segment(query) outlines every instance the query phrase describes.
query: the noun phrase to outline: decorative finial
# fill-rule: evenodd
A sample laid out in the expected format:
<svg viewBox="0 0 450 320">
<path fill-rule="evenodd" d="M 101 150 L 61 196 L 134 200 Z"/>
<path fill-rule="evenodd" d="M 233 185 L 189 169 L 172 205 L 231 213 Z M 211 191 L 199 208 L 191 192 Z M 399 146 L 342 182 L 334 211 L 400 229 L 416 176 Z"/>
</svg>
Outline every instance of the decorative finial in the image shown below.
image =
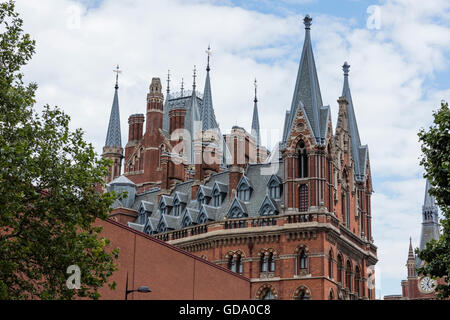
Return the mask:
<svg viewBox="0 0 450 320">
<path fill-rule="evenodd" d="M 343 66 L 342 67 L 342 68 L 344 72 L 344 76 L 348 76 L 349 72 L 350 66 L 346 61 Z"/>
<path fill-rule="evenodd" d="M 123 72 L 120 70 L 119 69 L 119 65 L 117 65 L 116 70 L 114 70 L 112 71 L 116 73 L 116 80 L 115 89 L 118 89 L 119 88 L 118 83 L 118 75 Z"/>
<path fill-rule="evenodd" d="M 258 101 L 257 98 L 257 81 L 255 77 L 254 85 L 255 91 L 255 95 L 254 102 L 256 103 Z"/>
<path fill-rule="evenodd" d="M 195 93 L 196 85 L 196 65 L 194 65 L 193 74 L 193 90 Z"/>
<path fill-rule="evenodd" d="M 182 78 L 181 89 L 181 97 L 185 96 L 184 95 L 184 78 Z"/>
<path fill-rule="evenodd" d="M 170 90 L 170 70 L 168 70 L 167 79 L 167 96 L 169 96 Z"/>
<path fill-rule="evenodd" d="M 309 30 L 311 26 L 312 22 L 312 19 L 308 13 L 303 20 L 305 25 L 305 29 Z"/>
<path fill-rule="evenodd" d="M 206 49 L 206 52 L 208 57 L 207 60 L 207 69 L 206 69 L 208 73 L 210 70 L 210 57 L 212 54 L 211 48 L 209 44 L 207 51 Z"/>
</svg>

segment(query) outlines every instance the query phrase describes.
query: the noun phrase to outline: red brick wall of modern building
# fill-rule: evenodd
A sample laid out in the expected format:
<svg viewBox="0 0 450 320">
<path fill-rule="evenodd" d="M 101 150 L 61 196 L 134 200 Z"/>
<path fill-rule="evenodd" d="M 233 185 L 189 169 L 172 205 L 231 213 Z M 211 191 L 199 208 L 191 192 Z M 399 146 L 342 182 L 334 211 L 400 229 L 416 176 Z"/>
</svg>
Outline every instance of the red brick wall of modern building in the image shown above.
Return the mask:
<svg viewBox="0 0 450 320">
<path fill-rule="evenodd" d="M 128 289 L 136 289 L 140 286 L 147 286 L 151 288 L 152 293 L 130 293 L 127 299 L 165 299 L 169 300 L 174 299 L 181 300 L 190 299 L 212 299 L 217 300 L 250 299 L 250 283 L 248 279 L 180 249 L 163 242 L 111 220 L 104 221 L 98 220 L 97 225 L 103 226 L 102 236 L 111 240 L 111 248 L 119 248 L 119 270 L 115 272 L 109 280 L 109 284 L 113 281 L 117 282 L 116 290 L 111 290 L 107 285 L 100 290 L 102 299 L 124 299 L 127 273 L 128 271 Z"/>
</svg>

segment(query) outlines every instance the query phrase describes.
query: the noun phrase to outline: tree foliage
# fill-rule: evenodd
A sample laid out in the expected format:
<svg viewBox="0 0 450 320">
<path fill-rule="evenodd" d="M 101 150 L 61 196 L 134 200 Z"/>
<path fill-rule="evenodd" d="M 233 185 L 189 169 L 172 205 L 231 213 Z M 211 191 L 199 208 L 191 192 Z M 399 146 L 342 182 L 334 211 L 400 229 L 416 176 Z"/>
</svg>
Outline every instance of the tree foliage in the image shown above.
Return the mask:
<svg viewBox="0 0 450 320">
<path fill-rule="evenodd" d="M 34 107 L 37 84 L 24 84 L 21 68 L 29 62 L 35 51 L 35 41 L 22 30 L 23 21 L 15 10 L 14 1 L 0 2 L 0 299 L 70 299 L 78 297 L 99 298 L 98 289 L 106 284 L 108 277 L 117 269 L 116 260 L 119 251 L 108 247 L 109 241 L 98 236 L 102 229 L 93 225 L 97 218 L 106 219 L 115 195 L 108 193 L 100 194 L 95 189 L 96 185 L 103 184 L 109 162 L 98 158 L 92 145 L 84 142 L 82 130 L 69 131 L 69 117 L 56 107 L 45 106 L 42 112 L 37 112 Z M 81 288 L 73 290 L 67 287 L 66 280 L 70 275 L 66 273 L 69 265 L 77 265 L 81 271 Z"/>
<path fill-rule="evenodd" d="M 434 120 L 433 124 L 427 131 L 423 129 L 419 132 L 419 139 L 422 143 L 422 148 L 423 156 L 420 164 L 424 166 L 426 172 L 424 177 L 429 180 L 431 186 L 430 190 L 430 194 L 435 197 L 437 204 L 442 211 L 443 217 L 440 221 L 443 231 L 439 239 L 430 241 L 422 251 L 417 250 L 420 259 L 426 262 L 424 266 L 418 269 L 419 273 L 431 275 L 434 278 L 443 278 L 446 284 L 440 284 L 436 289 L 438 298 L 450 298 L 450 292 L 450 202 L 450 111 L 447 102 L 441 102 L 441 108 L 434 113 Z"/>
</svg>

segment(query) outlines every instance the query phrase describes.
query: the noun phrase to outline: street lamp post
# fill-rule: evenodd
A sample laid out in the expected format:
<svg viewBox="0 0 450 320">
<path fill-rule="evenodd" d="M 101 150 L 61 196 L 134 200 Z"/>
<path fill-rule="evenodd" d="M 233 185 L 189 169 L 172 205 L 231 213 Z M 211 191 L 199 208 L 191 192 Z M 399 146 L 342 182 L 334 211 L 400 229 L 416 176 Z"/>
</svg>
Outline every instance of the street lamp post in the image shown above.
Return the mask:
<svg viewBox="0 0 450 320">
<path fill-rule="evenodd" d="M 136 292 L 147 293 L 151 292 L 151 289 L 149 287 L 145 286 L 141 286 L 136 290 L 128 290 L 128 271 L 127 274 L 126 283 L 125 300 L 128 300 L 128 298 L 127 298 L 129 293 Z"/>
</svg>

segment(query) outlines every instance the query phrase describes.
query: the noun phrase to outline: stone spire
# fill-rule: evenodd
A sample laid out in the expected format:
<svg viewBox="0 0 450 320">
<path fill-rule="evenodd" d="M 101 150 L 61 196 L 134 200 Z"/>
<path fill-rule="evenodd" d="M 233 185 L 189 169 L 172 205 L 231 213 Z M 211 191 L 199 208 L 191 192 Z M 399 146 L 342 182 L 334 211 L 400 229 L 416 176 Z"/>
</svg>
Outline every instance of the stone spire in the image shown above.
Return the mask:
<svg viewBox="0 0 450 320">
<path fill-rule="evenodd" d="M 119 110 L 118 91 L 118 76 L 120 72 L 118 65 L 115 71 L 116 77 L 115 92 L 111 111 L 110 116 L 109 124 L 107 133 L 105 145 L 103 148 L 103 152 L 102 157 L 112 160 L 112 165 L 109 169 L 109 174 L 106 178 L 106 182 L 109 182 L 121 175 L 121 164 L 123 157 L 123 149 L 121 143 L 120 116 Z"/>
<path fill-rule="evenodd" d="M 427 242 L 428 242 L 432 239 L 438 240 L 439 236 L 438 208 L 436 204 L 433 196 L 429 194 L 429 191 L 431 186 L 428 180 L 426 180 L 425 194 L 424 199 L 424 204 L 422 208 L 422 225 L 420 245 L 421 250 L 425 248 Z"/>
<path fill-rule="evenodd" d="M 287 127 L 284 131 L 283 143 L 287 139 L 295 117 L 297 113 L 298 108 L 303 108 L 308 122 L 317 143 L 319 144 L 324 141 L 323 132 L 320 127 L 321 118 L 320 116 L 322 104 L 322 100 L 313 52 L 312 48 L 310 30 L 312 22 L 312 18 L 308 15 L 304 18 L 305 32 L 305 38 L 296 81 L 289 117 L 286 122 Z"/>
<path fill-rule="evenodd" d="M 207 68 L 206 67 L 207 72 L 204 90 L 203 99 L 203 105 L 201 115 L 202 126 L 202 130 L 205 131 L 209 129 L 214 129 L 219 128 L 215 117 L 213 105 L 212 100 L 211 90 L 210 77 L 210 62 L 211 50 L 210 45 L 206 52 L 208 57 Z"/>
<path fill-rule="evenodd" d="M 261 143 L 260 138 L 260 129 L 258 112 L 257 101 L 258 103 L 257 96 L 257 80 L 255 79 L 254 83 L 255 91 L 254 104 L 253 115 L 251 131 L 251 135 L 256 139 L 258 147 Z"/>
<path fill-rule="evenodd" d="M 115 92 L 111 111 L 110 116 L 109 124 L 106 139 L 105 146 L 110 147 L 115 147 L 120 148 L 122 147 L 121 142 L 120 117 L 119 109 L 118 92 L 118 76 L 121 71 L 119 70 L 119 66 L 117 66 L 116 70 L 113 71 L 116 72 L 116 77 Z"/>
<path fill-rule="evenodd" d="M 347 105 L 348 123 L 350 137 L 351 151 L 353 160 L 355 164 L 355 178 L 359 181 L 363 181 L 365 176 L 366 152 L 367 146 L 361 146 L 361 143 L 353 104 L 352 99 L 351 92 L 349 84 L 349 72 L 350 66 L 346 61 L 342 67 L 344 74 L 344 83 L 343 87 L 342 96 L 345 97 L 348 103 Z"/>
</svg>

